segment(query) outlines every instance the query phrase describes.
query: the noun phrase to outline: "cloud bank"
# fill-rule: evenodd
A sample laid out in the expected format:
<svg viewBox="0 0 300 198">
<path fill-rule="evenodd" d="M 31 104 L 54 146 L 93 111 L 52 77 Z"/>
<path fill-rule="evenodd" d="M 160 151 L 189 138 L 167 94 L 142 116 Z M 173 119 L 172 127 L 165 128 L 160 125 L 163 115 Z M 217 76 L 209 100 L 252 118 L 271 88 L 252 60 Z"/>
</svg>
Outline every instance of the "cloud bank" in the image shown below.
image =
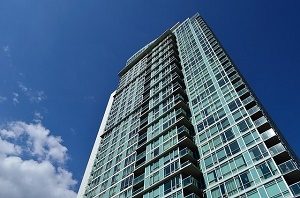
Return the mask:
<svg viewBox="0 0 300 198">
<path fill-rule="evenodd" d="M 44 127 L 41 122 L 35 123 L 27 123 L 20 121 L 7 123 L 3 126 L 0 126 L 0 197 L 21 198 L 75 198 L 76 194 L 73 189 L 77 182 L 73 179 L 72 174 L 64 166 L 68 158 L 67 153 L 67 148 L 63 146 L 61 137 L 51 135 L 50 130 Z"/>
</svg>

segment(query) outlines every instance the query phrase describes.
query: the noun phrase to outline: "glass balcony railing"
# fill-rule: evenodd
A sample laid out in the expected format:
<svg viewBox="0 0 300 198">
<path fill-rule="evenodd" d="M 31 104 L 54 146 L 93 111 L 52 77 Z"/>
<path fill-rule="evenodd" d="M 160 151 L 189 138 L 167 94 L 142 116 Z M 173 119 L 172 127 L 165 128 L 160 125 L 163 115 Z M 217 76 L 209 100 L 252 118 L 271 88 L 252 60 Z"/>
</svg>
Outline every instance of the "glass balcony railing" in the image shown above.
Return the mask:
<svg viewBox="0 0 300 198">
<path fill-rule="evenodd" d="M 143 141 L 141 140 L 147 139 L 147 133 L 146 133 L 142 134 L 142 135 L 138 137 L 138 141 Z"/>
<path fill-rule="evenodd" d="M 253 97 L 254 96 L 250 96 L 248 97 L 243 100 L 242 101 L 243 104 L 246 105 L 255 100 Z M 244 90 L 244 89 L 243 88 L 243 90 Z M 248 90 L 247 89 L 247 91 L 248 91 Z"/>
<path fill-rule="evenodd" d="M 143 151 L 143 152 L 137 155 L 136 160 L 137 161 L 141 159 L 146 156 L 146 151 Z"/>
<path fill-rule="evenodd" d="M 246 88 L 243 89 L 237 92 L 239 96 L 241 96 L 246 93 L 250 91 Z"/>
<path fill-rule="evenodd" d="M 270 148 L 269 149 L 270 152 L 272 156 L 278 155 L 279 154 L 287 150 L 285 148 L 281 143 L 279 143 L 274 146 Z"/>
<path fill-rule="evenodd" d="M 255 126 L 258 127 L 264 124 L 265 123 L 269 121 L 263 116 L 258 119 L 254 121 Z"/>
<path fill-rule="evenodd" d="M 187 148 L 183 148 L 185 149 L 180 150 L 180 156 L 183 156 L 188 154 L 192 156 L 193 156 L 193 152 L 189 149 Z"/>
<path fill-rule="evenodd" d="M 135 178 L 134 179 L 133 185 L 134 184 L 136 184 L 144 180 L 144 174 L 143 174 Z"/>
<path fill-rule="evenodd" d="M 300 196 L 300 182 L 298 182 L 289 186 L 294 196 L 295 197 L 296 197 Z"/>
<path fill-rule="evenodd" d="M 181 133 L 185 132 L 189 133 L 189 129 L 188 131 L 187 127 L 183 126 L 179 127 L 177 130 L 177 134 L 181 134 Z"/>
<path fill-rule="evenodd" d="M 282 174 L 286 174 L 292 171 L 297 169 L 297 168 L 294 162 L 292 161 L 294 160 L 289 160 L 279 165 L 279 168 Z"/>
<path fill-rule="evenodd" d="M 192 163 L 189 161 L 185 161 L 187 162 L 181 163 L 181 168 L 182 168 L 189 165 L 190 164 Z"/>
<path fill-rule="evenodd" d="M 186 111 L 181 108 L 177 110 L 176 113 L 176 117 L 178 115 L 182 115 L 182 114 L 186 116 L 187 115 Z"/>
<path fill-rule="evenodd" d="M 193 185 L 198 188 L 199 188 L 199 183 L 198 182 L 194 177 L 190 176 L 188 177 L 184 179 L 183 179 L 182 183 L 184 188 L 185 187 L 189 185 Z"/>
<path fill-rule="evenodd" d="M 184 197 L 189 198 L 201 198 L 199 196 L 194 193 L 190 194 Z"/>
<path fill-rule="evenodd" d="M 252 115 L 261 110 L 260 109 L 258 106 L 253 106 L 255 107 L 250 108 L 248 111 L 249 114 Z"/>
<path fill-rule="evenodd" d="M 230 77 L 231 82 L 232 81 L 239 77 L 241 77 L 237 74 L 236 74 Z"/>
<path fill-rule="evenodd" d="M 272 129 L 270 129 L 266 131 L 261 134 L 261 136 L 263 140 L 267 140 L 276 135 L 275 131 Z"/>
<path fill-rule="evenodd" d="M 144 118 L 144 119 L 140 121 L 140 126 L 142 126 L 148 122 L 148 117 Z"/>
<path fill-rule="evenodd" d="M 144 187 L 141 187 L 141 188 L 134 190 L 132 194 L 133 196 L 137 194 L 142 191 L 143 191 Z"/>
<path fill-rule="evenodd" d="M 240 80 L 233 85 L 235 88 L 236 88 L 245 83 L 241 80 Z"/>
</svg>

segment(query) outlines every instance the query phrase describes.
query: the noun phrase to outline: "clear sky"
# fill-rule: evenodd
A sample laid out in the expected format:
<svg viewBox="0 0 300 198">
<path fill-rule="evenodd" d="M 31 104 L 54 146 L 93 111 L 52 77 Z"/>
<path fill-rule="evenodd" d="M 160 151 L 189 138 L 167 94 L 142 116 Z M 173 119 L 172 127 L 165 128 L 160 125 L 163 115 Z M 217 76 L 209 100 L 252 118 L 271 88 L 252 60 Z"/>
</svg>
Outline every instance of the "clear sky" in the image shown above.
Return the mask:
<svg viewBox="0 0 300 198">
<path fill-rule="evenodd" d="M 22 0 L 0 0 L 0 197 L 32 197 L 74 197 L 82 178 L 109 95 L 116 88 L 118 81 L 117 74 L 131 55 L 176 23 L 199 12 L 210 26 L 253 89 L 296 153 L 300 155 L 299 136 L 300 110 L 299 78 L 300 46 L 300 0 L 275 1 L 252 0 L 247 1 L 235 0 L 153 0 L 149 1 L 135 0 L 120 1 L 112 0 Z"/>
</svg>

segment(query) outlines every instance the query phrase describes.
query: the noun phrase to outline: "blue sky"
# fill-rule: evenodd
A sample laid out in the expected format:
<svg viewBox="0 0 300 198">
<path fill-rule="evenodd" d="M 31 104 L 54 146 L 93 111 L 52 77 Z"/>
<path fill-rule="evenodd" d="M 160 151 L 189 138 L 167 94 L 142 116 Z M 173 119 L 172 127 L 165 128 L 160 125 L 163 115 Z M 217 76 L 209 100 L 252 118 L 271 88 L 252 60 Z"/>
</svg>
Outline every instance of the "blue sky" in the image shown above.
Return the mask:
<svg viewBox="0 0 300 198">
<path fill-rule="evenodd" d="M 13 177 L 4 173 L 10 171 L 8 164 L 15 162 L 20 169 L 19 175 L 24 173 L 20 167 L 33 163 L 38 169 L 46 166 L 50 176 L 64 176 L 69 179 L 62 185 L 62 180 L 52 179 L 51 187 L 60 189 L 62 194 L 56 196 L 74 197 L 80 183 L 103 114 L 110 94 L 118 84 L 117 74 L 131 55 L 177 22 L 189 17 L 198 12 L 203 16 L 249 83 L 269 113 L 298 155 L 300 154 L 298 123 L 300 112 L 298 101 L 300 101 L 299 87 L 300 37 L 300 22 L 299 18 L 300 2 L 295 0 L 279 1 L 268 1 L 254 0 L 250 1 L 230 0 L 225 1 L 209 0 L 157 0 L 147 1 L 135 0 L 125 1 L 105 0 L 101 1 L 55 0 L 48 1 L 32 0 L 26 1 L 16 0 L 2 1 L 0 3 L 0 146 L 3 150 L 0 156 L 7 164 L 0 164 L 0 189 L 4 189 L 0 194 L 9 193 L 8 187 L 16 182 Z M 15 192 L 14 197 L 17 197 L 29 187 L 22 183 L 18 183 L 19 192 Z M 26 176 L 42 180 L 43 176 L 36 173 Z M 41 192 L 36 192 L 30 197 L 37 197 Z M 11 182 L 4 185 L 2 179 Z"/>
</svg>

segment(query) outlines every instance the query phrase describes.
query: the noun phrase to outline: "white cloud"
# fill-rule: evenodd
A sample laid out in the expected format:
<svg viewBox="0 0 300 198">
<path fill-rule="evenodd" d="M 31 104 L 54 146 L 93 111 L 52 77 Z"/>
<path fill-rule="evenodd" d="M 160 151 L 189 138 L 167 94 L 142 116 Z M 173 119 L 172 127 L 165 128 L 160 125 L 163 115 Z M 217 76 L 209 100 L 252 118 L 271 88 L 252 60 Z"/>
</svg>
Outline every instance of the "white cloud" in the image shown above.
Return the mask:
<svg viewBox="0 0 300 198">
<path fill-rule="evenodd" d="M 0 136 L 0 150 L 2 155 L 17 155 L 21 154 L 22 149 L 21 148 L 20 146 L 16 145 L 5 140 L 3 140 Z"/>
<path fill-rule="evenodd" d="M 31 102 L 39 103 L 40 102 L 46 99 L 47 98 L 44 92 L 45 91 L 37 91 L 37 92 L 30 94 L 30 98 L 29 98 Z"/>
<path fill-rule="evenodd" d="M 30 88 L 26 87 L 23 83 L 19 82 L 18 83 L 19 88 L 24 95 L 28 97 L 29 101 L 33 103 L 39 103 L 47 98 L 44 92 L 45 91 L 35 91 Z"/>
<path fill-rule="evenodd" d="M 11 56 L 10 53 L 10 48 L 7 44 L 6 46 L 3 46 L 2 49 L 5 55 L 9 57 Z"/>
<path fill-rule="evenodd" d="M 33 121 L 37 123 L 40 123 L 43 119 L 43 117 L 41 113 L 39 112 L 34 112 L 34 117 Z"/>
<path fill-rule="evenodd" d="M 0 197 L 21 198 L 37 198 L 41 197 L 46 198 L 72 198 L 76 197 L 76 193 L 72 190 L 76 182 L 72 177 L 72 173 L 65 169 L 64 165 L 68 157 L 67 154 L 67 148 L 63 146 L 61 137 L 51 135 L 49 130 L 44 127 L 41 123 L 27 123 L 20 121 L 12 122 L 0 127 Z"/>
<path fill-rule="evenodd" d="M 6 101 L 7 99 L 7 97 L 1 96 L 0 97 L 0 103 L 2 103 Z"/>
<path fill-rule="evenodd" d="M 13 91 L 13 95 L 12 93 L 13 97 L 12 101 L 13 99 L 13 104 L 15 104 L 15 105 L 19 103 L 19 98 L 18 100 L 19 94 L 15 92 L 14 92 Z"/>
</svg>

